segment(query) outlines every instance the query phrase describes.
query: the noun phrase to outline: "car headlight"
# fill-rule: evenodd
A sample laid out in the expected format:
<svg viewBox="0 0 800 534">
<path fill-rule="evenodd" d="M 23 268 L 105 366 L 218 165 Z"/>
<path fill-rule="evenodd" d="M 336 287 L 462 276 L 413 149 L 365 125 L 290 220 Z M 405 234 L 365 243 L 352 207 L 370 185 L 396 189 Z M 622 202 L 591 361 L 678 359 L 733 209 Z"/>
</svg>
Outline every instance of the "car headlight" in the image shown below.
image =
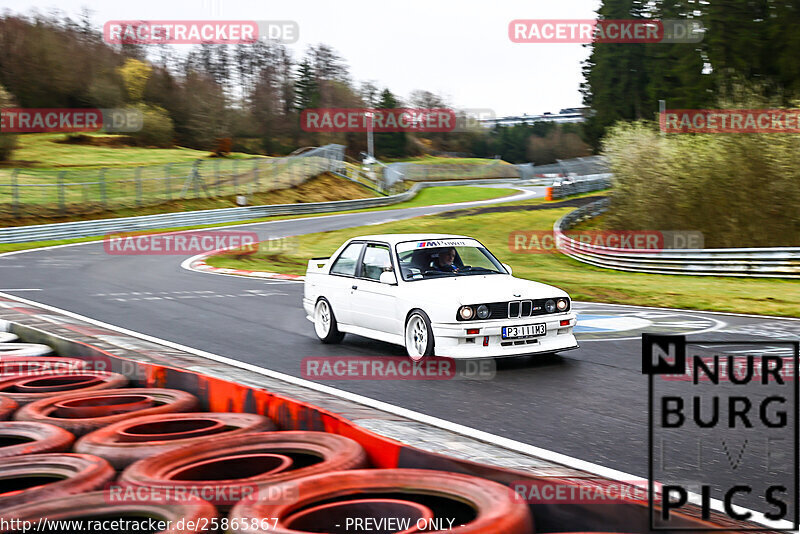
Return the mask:
<svg viewBox="0 0 800 534">
<path fill-rule="evenodd" d="M 553 313 L 556 309 L 556 305 L 555 301 L 551 299 L 552 300 L 547 300 L 545 304 L 545 309 L 547 313 Z"/>
<path fill-rule="evenodd" d="M 485 319 L 489 317 L 490 313 L 489 308 L 485 305 L 480 305 L 477 309 L 477 317 L 480 319 Z"/>
<path fill-rule="evenodd" d="M 471 319 L 474 315 L 474 311 L 472 307 L 468 306 L 464 306 L 459 309 L 459 314 L 462 319 L 467 320 Z"/>
<path fill-rule="evenodd" d="M 556 301 L 556 306 L 559 311 L 563 311 L 567 309 L 568 305 L 568 303 L 566 299 L 560 299 Z"/>
</svg>

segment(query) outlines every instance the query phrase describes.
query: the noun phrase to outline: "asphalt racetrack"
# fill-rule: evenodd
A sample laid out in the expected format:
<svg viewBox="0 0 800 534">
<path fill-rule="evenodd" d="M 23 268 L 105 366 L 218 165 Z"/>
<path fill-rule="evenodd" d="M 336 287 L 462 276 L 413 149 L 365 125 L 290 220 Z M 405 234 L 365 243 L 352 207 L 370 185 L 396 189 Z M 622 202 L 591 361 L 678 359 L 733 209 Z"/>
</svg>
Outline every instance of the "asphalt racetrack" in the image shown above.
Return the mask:
<svg viewBox="0 0 800 534">
<path fill-rule="evenodd" d="M 327 385 L 646 478 L 647 474 L 647 378 L 641 373 L 640 333 L 645 332 L 684 333 L 695 339 L 736 340 L 764 340 L 761 350 L 779 352 L 784 349 L 770 342 L 799 338 L 800 321 L 586 303 L 574 304 L 580 314 L 577 334 L 582 348 L 547 358 L 523 357 L 498 361 L 495 377 L 488 380 L 427 380 L 329 381 Z M 77 313 L 103 322 L 299 377 L 304 357 L 405 355 L 404 348 L 349 335 L 342 345 L 320 345 L 301 307 L 302 283 L 206 274 L 181 268 L 182 256 L 106 255 L 102 242 L 0 255 L 0 291 Z M 264 239 L 351 227 L 453 210 L 452 205 L 336 215 L 238 226 L 231 229 L 256 231 Z M 742 447 L 735 431 L 718 436 L 728 443 L 706 442 L 702 461 L 724 462 L 729 449 Z M 756 482 L 765 476 L 757 461 L 746 462 L 737 476 Z M 766 509 L 760 497 L 753 496 L 736 502 L 754 509 Z M 458 205 L 464 207 L 507 202 L 507 198 Z M 791 459 L 791 439 L 777 446 Z M 541 196 L 544 188 L 529 188 L 520 195 Z M 675 450 L 675 454 L 691 456 L 691 450 Z"/>
</svg>

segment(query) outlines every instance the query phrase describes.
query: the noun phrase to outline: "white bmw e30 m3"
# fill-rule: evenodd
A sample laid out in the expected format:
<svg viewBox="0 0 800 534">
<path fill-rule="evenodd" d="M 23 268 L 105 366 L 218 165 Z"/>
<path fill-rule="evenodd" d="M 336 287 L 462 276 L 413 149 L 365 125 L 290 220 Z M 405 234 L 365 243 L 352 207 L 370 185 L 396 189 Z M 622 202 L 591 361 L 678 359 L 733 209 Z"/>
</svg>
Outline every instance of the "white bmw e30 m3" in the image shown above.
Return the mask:
<svg viewBox="0 0 800 534">
<path fill-rule="evenodd" d="M 339 343 L 347 332 L 404 346 L 412 359 L 418 360 L 425 356 L 475 359 L 558 352 L 579 347 L 572 331 L 577 319 L 567 293 L 553 286 L 513 277 L 509 266 L 501 263 L 477 240 L 466 236 L 435 234 L 389 234 L 361 236 L 348 240 L 329 258 L 310 259 L 305 279 L 303 304 L 309 320 L 313 322 L 316 333 L 323 343 Z"/>
</svg>

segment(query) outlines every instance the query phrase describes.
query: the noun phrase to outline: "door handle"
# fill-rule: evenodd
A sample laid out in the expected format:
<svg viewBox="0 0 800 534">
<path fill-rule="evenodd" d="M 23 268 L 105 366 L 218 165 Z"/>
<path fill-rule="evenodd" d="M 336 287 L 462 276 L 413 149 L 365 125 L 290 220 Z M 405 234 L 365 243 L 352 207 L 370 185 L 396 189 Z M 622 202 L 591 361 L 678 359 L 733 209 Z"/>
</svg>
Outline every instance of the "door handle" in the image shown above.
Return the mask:
<svg viewBox="0 0 800 534">
<path fill-rule="evenodd" d="M 357 285 L 353 285 L 350 287 L 354 290 L 355 290 L 359 287 Z"/>
</svg>

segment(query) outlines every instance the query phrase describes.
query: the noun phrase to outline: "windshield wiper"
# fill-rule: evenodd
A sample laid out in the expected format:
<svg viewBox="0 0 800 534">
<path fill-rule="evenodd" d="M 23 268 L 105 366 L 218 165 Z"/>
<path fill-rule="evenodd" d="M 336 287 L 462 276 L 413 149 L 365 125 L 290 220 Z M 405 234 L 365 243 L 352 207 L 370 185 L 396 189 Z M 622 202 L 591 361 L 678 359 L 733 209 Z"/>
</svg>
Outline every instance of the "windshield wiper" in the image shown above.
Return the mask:
<svg viewBox="0 0 800 534">
<path fill-rule="evenodd" d="M 495 274 L 500 274 L 499 272 L 491 269 L 479 267 L 472 267 L 471 269 L 464 271 L 459 271 L 458 274 L 484 274 L 488 273 Z"/>
</svg>

